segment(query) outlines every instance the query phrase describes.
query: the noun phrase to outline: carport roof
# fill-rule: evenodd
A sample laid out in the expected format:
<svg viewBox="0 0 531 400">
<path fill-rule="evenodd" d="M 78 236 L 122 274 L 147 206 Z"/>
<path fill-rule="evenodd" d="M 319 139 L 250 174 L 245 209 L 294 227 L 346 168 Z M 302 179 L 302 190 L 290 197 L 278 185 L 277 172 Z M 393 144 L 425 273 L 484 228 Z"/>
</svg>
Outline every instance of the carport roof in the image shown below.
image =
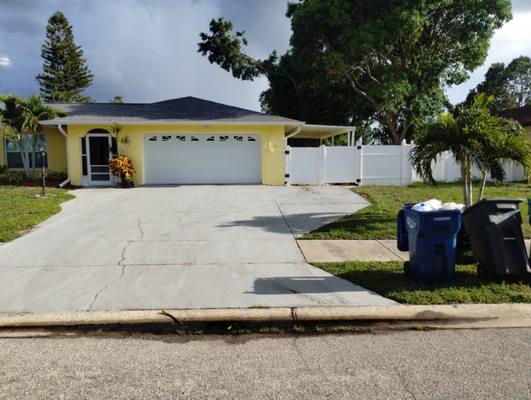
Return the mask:
<svg viewBox="0 0 531 400">
<path fill-rule="evenodd" d="M 291 130 L 286 136 L 291 137 L 305 139 L 323 139 L 336 136 L 350 132 L 354 132 L 356 128 L 349 126 L 319 125 L 310 124 L 305 124 Z"/>
<path fill-rule="evenodd" d="M 116 123 L 125 125 L 130 124 L 185 124 L 189 123 L 214 124 L 254 124 L 296 126 L 304 123 L 296 120 L 254 111 L 189 96 L 175 99 L 151 103 L 55 103 L 49 105 L 67 115 L 44 121 L 41 121 L 41 125 L 78 125 L 111 124 Z"/>
</svg>

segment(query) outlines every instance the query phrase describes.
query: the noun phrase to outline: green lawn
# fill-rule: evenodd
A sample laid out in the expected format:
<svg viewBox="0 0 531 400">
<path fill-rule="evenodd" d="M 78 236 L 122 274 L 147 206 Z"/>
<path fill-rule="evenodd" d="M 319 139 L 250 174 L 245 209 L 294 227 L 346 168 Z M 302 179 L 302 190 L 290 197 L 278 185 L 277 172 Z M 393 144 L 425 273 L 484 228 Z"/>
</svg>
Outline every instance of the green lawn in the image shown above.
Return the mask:
<svg viewBox="0 0 531 400">
<path fill-rule="evenodd" d="M 47 189 L 47 196 L 43 198 L 35 198 L 35 195 L 41 190 L 37 187 L 0 186 L 0 242 L 6 242 L 16 238 L 21 235 L 24 231 L 28 230 L 60 211 L 60 205 L 61 203 L 74 197 L 65 190 L 52 188 Z"/>
<path fill-rule="evenodd" d="M 359 194 L 371 202 L 371 205 L 359 211 L 304 235 L 303 239 L 391 239 L 396 238 L 396 215 L 404 203 L 415 203 L 432 198 L 436 198 L 442 201 L 449 201 L 462 202 L 462 186 L 456 183 L 440 184 L 433 186 L 417 183 L 411 186 L 363 186 L 352 189 L 355 193 Z M 507 197 L 512 198 L 531 198 L 531 185 L 525 184 L 505 184 L 503 185 L 488 185 L 485 191 L 485 198 Z M 524 234 L 527 238 L 531 237 L 531 228 L 528 222 L 528 209 L 526 200 L 521 207 L 523 222 L 522 226 Z"/>
<path fill-rule="evenodd" d="M 417 283 L 410 277 L 404 275 L 402 262 L 348 262 L 346 263 L 319 263 L 314 265 L 334 275 L 367 288 L 386 297 L 405 304 L 447 304 L 470 303 L 531 303 L 531 278 L 527 278 L 496 280 L 477 277 L 475 265 L 457 265 L 455 282 L 446 284 L 428 285 Z"/>
</svg>

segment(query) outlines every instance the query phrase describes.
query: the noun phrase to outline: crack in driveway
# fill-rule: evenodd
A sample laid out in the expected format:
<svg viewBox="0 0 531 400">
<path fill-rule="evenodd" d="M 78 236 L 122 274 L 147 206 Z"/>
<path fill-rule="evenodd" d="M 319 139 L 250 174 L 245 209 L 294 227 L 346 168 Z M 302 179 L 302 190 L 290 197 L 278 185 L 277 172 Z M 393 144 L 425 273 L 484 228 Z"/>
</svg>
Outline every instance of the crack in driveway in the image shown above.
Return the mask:
<svg viewBox="0 0 531 400">
<path fill-rule="evenodd" d="M 144 233 L 141 221 L 140 213 L 138 216 L 137 223 L 138 228 L 140 232 L 140 236 L 138 240 L 142 240 L 144 237 Z"/>
<path fill-rule="evenodd" d="M 125 275 L 125 271 L 126 265 L 122 263 L 124 263 L 126 259 L 126 251 L 133 241 L 127 241 L 121 252 L 121 258 L 118 262 L 117 265 L 122 267 L 120 273 L 119 277 L 114 278 L 101 289 L 96 293 L 89 306 L 87 311 L 91 311 L 100 294 Z"/>
<path fill-rule="evenodd" d="M 121 269 L 121 271 L 120 275 L 112 280 L 96 293 L 87 310 L 87 311 L 91 311 L 94 305 L 100 294 L 117 281 L 122 278 L 125 274 L 125 265 L 123 265 Z"/>
</svg>

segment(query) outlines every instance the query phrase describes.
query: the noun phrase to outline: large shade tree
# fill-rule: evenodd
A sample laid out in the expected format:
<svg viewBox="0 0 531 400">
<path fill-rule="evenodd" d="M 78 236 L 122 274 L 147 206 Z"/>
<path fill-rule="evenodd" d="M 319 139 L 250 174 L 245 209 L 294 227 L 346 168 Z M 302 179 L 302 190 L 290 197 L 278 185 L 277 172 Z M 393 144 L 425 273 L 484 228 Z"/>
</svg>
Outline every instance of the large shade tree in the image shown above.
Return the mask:
<svg viewBox="0 0 531 400">
<path fill-rule="evenodd" d="M 37 75 L 36 79 L 39 83 L 41 95 L 46 102 L 87 102 L 92 100 L 82 93 L 92 84 L 93 76 L 86 64 L 83 54 L 83 49 L 75 43 L 72 27 L 63 13 L 58 11 L 49 18 L 46 30 L 46 39 L 42 47 L 41 55 L 43 59 L 43 72 Z"/>
<path fill-rule="evenodd" d="M 448 113 L 440 115 L 437 121 L 426 126 L 423 134 L 418 137 L 417 144 L 410 153 L 411 160 L 415 169 L 426 181 L 434 183 L 432 164 L 442 152 L 449 152 L 460 166 L 461 170 L 461 180 L 463 188 L 463 200 L 466 206 L 473 205 L 472 170 L 474 166 L 482 172 L 482 179 L 479 190 L 478 201 L 482 197 L 488 173 L 496 180 L 503 180 L 505 176 L 504 161 L 515 161 L 521 163 L 527 170 L 530 166 L 531 147 L 523 129 L 516 121 L 491 115 L 489 107 L 494 98 L 481 94 L 475 97 L 471 106 L 467 108 L 460 107 L 456 109 L 455 115 Z"/>
<path fill-rule="evenodd" d="M 464 103 L 466 105 L 471 105 L 476 94 L 481 93 L 492 96 L 494 100 L 490 105 L 491 111 L 495 112 L 510 108 L 519 107 L 531 104 L 531 58 L 525 56 L 521 56 L 514 59 L 507 65 L 503 63 L 493 63 L 486 72 L 484 80 L 471 90 Z"/>
<path fill-rule="evenodd" d="M 247 55 L 248 42 L 243 31 L 234 32 L 232 23 L 223 19 L 211 20 L 210 32 L 201 34 L 199 50 L 212 63 L 216 63 L 239 79 L 251 80 L 261 75 L 268 77 L 270 88 L 261 95 L 263 109 L 272 112 L 313 122 L 330 123 L 344 123 L 373 120 L 379 124 L 383 141 L 399 144 L 404 138 L 409 139 L 416 123 L 441 111 L 445 100 L 444 86 L 464 82 L 469 73 L 484 62 L 490 40 L 495 30 L 512 17 L 510 0 L 305 0 L 289 5 L 287 15 L 291 20 L 292 34 L 289 50 L 280 58 L 275 51 L 266 59 L 257 59 Z"/>
</svg>

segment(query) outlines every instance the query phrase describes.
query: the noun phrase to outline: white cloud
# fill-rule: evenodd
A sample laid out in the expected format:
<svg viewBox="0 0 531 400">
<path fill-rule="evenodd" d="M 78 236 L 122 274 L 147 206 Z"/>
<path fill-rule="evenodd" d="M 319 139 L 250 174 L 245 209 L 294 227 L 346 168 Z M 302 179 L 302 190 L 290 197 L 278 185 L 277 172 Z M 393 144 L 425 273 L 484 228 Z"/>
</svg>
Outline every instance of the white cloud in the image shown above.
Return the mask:
<svg viewBox="0 0 531 400">
<path fill-rule="evenodd" d="M 5 56 L 1 56 L 3 57 L 0 57 L 0 67 L 4 67 L 6 68 L 10 66 L 11 65 L 11 61 L 9 57 Z"/>
</svg>

